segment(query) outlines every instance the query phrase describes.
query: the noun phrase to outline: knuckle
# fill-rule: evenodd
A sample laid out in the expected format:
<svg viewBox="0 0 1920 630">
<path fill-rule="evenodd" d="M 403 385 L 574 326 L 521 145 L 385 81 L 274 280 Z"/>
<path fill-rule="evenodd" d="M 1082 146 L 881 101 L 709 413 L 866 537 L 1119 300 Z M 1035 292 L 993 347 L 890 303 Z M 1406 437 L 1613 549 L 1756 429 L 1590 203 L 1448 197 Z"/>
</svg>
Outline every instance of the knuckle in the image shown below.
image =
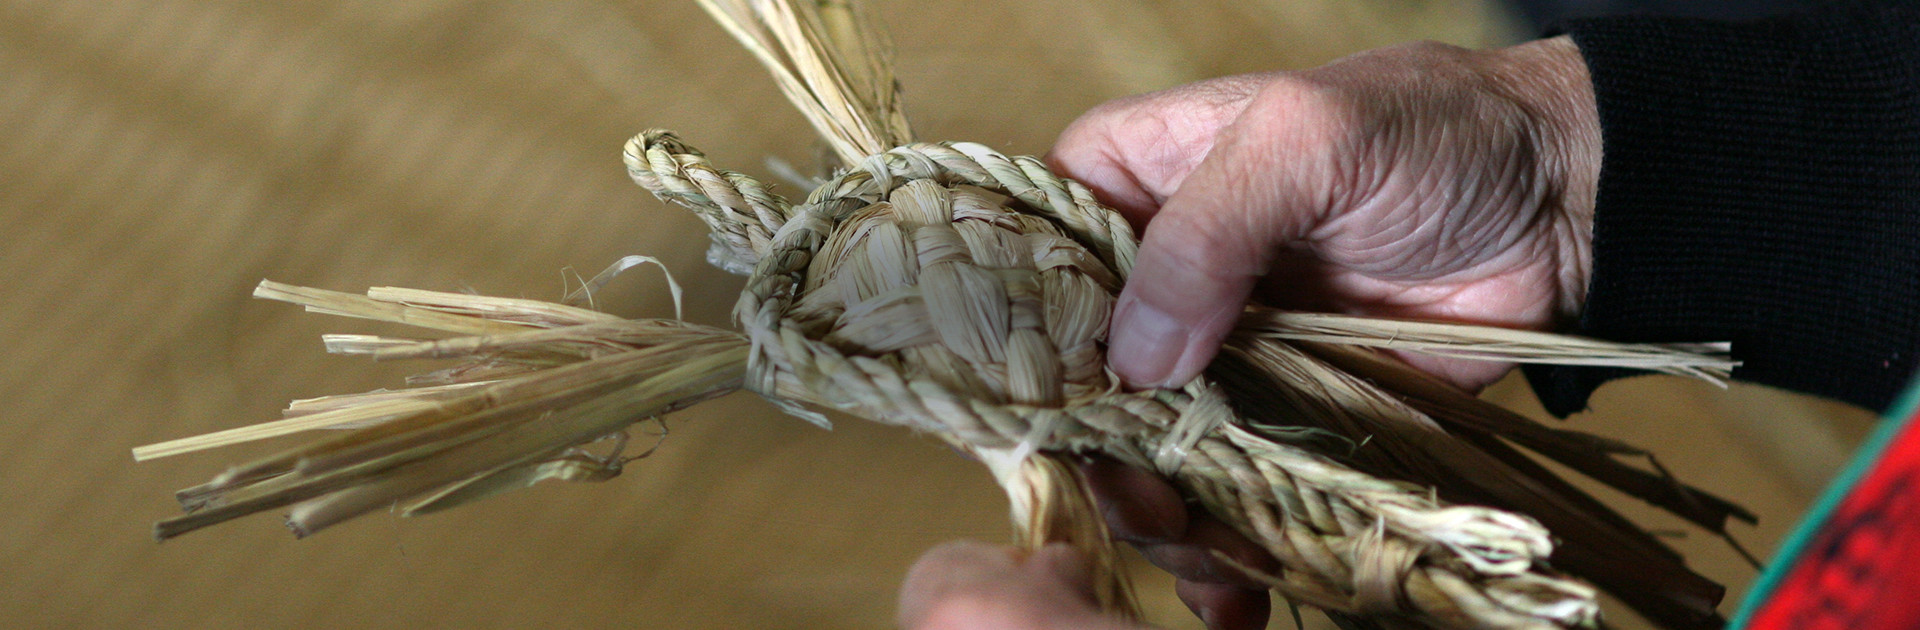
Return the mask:
<svg viewBox="0 0 1920 630">
<path fill-rule="evenodd" d="M 1098 105 L 1076 120 L 1062 133 L 1060 145 L 1079 154 L 1092 155 L 1126 169 L 1150 194 L 1163 199 L 1171 194 L 1212 148 L 1219 133 L 1237 119 L 1265 83 L 1277 75 L 1257 74 L 1215 78 L 1156 92 L 1120 98 Z"/>
<path fill-rule="evenodd" d="M 1248 212 L 1182 212 L 1164 214 L 1155 220 L 1154 228 L 1166 237 L 1153 243 L 1157 254 L 1179 274 L 1197 280 L 1218 280 L 1257 274 L 1262 261 L 1251 259 L 1264 247 L 1253 242 L 1250 236 L 1250 224 L 1255 222 Z"/>
<path fill-rule="evenodd" d="M 1357 159 L 1377 123 L 1369 108 L 1378 106 L 1340 83 L 1307 76 L 1294 76 L 1268 85 L 1249 108 L 1237 130 L 1235 142 L 1250 143 L 1236 152 L 1244 159 L 1227 166 L 1235 170 L 1236 182 L 1268 182 L 1296 193 L 1325 187 L 1337 164 Z"/>
<path fill-rule="evenodd" d="M 1361 97 L 1339 82 L 1326 80 L 1312 75 L 1294 75 L 1270 84 L 1259 94 L 1258 103 L 1263 121 L 1278 127 L 1273 131 L 1285 133 L 1284 137 L 1318 138 L 1333 132 L 1348 132 L 1356 127 L 1364 104 Z"/>
</svg>

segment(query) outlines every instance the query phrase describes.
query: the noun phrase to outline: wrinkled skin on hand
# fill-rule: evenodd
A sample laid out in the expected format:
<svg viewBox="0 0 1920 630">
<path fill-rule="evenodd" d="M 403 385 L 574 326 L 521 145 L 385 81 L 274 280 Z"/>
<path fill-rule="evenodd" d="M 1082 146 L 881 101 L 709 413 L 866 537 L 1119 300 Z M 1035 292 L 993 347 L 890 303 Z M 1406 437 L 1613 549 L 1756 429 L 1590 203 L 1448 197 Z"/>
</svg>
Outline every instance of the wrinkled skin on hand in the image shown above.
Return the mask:
<svg viewBox="0 0 1920 630">
<path fill-rule="evenodd" d="M 1248 299 L 1283 307 L 1542 329 L 1576 316 L 1586 291 L 1593 199 L 1598 176 L 1599 134 L 1591 87 L 1572 42 L 1557 38 L 1509 49 L 1475 52 L 1433 43 L 1370 51 L 1312 71 L 1226 77 L 1103 104 L 1065 130 L 1049 158 L 1058 171 L 1081 181 L 1145 231 L 1138 262 L 1116 308 L 1108 363 L 1134 386 L 1177 386 L 1200 373 Z M 1511 366 L 1410 357 L 1416 365 L 1472 390 L 1494 381 Z"/>
<path fill-rule="evenodd" d="M 1545 329 L 1575 318 L 1583 304 L 1591 261 L 1591 223 L 1600 162 L 1600 132 L 1592 87 L 1577 48 L 1563 36 L 1500 50 L 1472 51 L 1435 44 L 1418 44 L 1366 52 L 1311 71 L 1226 77 L 1113 101 L 1090 111 L 1064 131 L 1048 158 L 1055 170 L 1083 183 L 1144 231 L 1143 245 L 1109 331 L 1109 366 L 1135 387 L 1180 385 L 1208 365 L 1244 304 Z M 1116 537 L 1134 544 L 1156 565 L 1176 575 L 1179 597 L 1214 630 L 1265 627 L 1270 597 L 1258 583 L 1212 558 L 1215 549 L 1252 568 L 1273 569 L 1274 560 L 1250 541 L 1182 501 L 1178 492 L 1150 473 L 1095 459 L 1084 470 Z M 1046 551 L 1023 561 L 1006 550 L 976 546 L 960 552 L 944 547 L 924 557 L 902 591 L 904 628 L 1131 628 L 1091 612 L 1091 599 L 1058 595 L 1086 589 Z M 1407 355 L 1408 362 L 1472 392 L 1502 377 L 1512 366 Z"/>
</svg>

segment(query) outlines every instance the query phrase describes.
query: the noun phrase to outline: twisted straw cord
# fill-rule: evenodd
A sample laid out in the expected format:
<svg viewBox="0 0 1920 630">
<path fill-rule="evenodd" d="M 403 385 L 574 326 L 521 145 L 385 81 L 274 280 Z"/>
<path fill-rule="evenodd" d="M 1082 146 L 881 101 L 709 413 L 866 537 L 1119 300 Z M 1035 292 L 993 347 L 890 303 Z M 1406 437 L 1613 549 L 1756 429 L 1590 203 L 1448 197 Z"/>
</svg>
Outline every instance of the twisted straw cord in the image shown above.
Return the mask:
<svg viewBox="0 0 1920 630">
<path fill-rule="evenodd" d="M 692 210 L 707 223 L 714 246 L 709 252 L 709 261 L 733 273 L 746 273 L 768 245 L 772 234 L 778 231 L 787 220 L 788 201 L 770 192 L 758 179 L 736 172 L 713 167 L 702 152 L 686 145 L 668 132 L 651 129 L 630 140 L 623 148 L 623 159 L 632 178 L 660 198 Z"/>
<path fill-rule="evenodd" d="M 877 154 L 815 189 L 803 205 L 751 213 L 733 210 L 717 200 L 747 197 L 720 189 L 690 195 L 671 187 L 685 181 L 753 186 L 749 177 L 698 177 L 708 167 L 698 154 L 666 133 L 650 132 L 634 140 L 644 154 L 672 156 L 640 162 L 653 171 L 634 170 L 636 180 L 659 195 L 694 208 L 756 246 L 757 264 L 735 312 L 753 344 L 747 387 L 776 397 L 809 401 L 882 421 L 940 433 L 976 447 L 1105 453 L 1138 467 L 1159 465 L 1224 520 L 1261 543 L 1286 569 L 1272 580 L 1276 589 L 1305 602 L 1355 612 L 1409 614 L 1439 627 L 1553 627 L 1589 625 L 1595 613 L 1591 588 L 1535 569 L 1552 551 L 1547 532 L 1530 519 L 1486 508 L 1446 506 L 1418 487 L 1371 477 L 1297 447 L 1276 442 L 1231 423 L 1196 422 L 1207 385 L 1197 383 L 1186 391 L 1082 394 L 1048 404 L 1010 404 L 902 372 L 900 364 L 868 356 L 850 356 L 820 337 L 820 326 L 795 315 L 807 292 L 839 263 L 819 256 L 843 224 L 917 182 L 973 186 L 1013 197 L 1085 246 L 1117 277 L 1124 278 L 1137 246 L 1129 226 L 1076 183 L 1053 174 L 1035 158 L 1010 158 L 974 143 L 917 143 Z M 1193 426 L 1214 427 L 1203 434 L 1175 437 Z M 787 217 L 776 226 L 759 218 L 770 213 Z M 1183 454 L 1166 467 L 1168 451 Z M 896 266 L 916 269 L 911 259 Z"/>
<path fill-rule="evenodd" d="M 1138 245 L 1131 226 L 1121 217 L 1104 206 L 1080 183 L 1054 174 L 1042 161 L 1030 156 L 1009 157 L 980 144 L 967 142 L 933 144 L 921 142 L 889 151 L 888 156 L 916 152 L 926 156 L 948 172 L 958 175 L 967 183 L 1004 192 L 1024 202 L 1045 216 L 1060 221 L 1077 240 L 1090 246 L 1123 279 L 1130 274 Z"/>
<path fill-rule="evenodd" d="M 1531 520 L 1494 510 L 1442 504 L 1419 488 L 1366 475 L 1299 448 L 1273 441 L 1229 424 L 1220 433 L 1197 441 L 1175 478 L 1217 514 L 1282 561 L 1287 570 L 1273 578 L 1273 587 L 1306 603 L 1365 613 L 1410 613 L 1441 627 L 1552 628 L 1582 624 L 1593 612 L 1573 602 L 1591 601 L 1593 590 L 1570 580 L 1529 572 L 1552 552 L 1547 533 Z M 973 446 L 1003 448 L 1023 443 L 1042 450 L 1100 452 L 1142 467 L 1196 401 L 1190 394 L 1170 391 L 1106 395 L 1066 408 L 996 405 L 953 392 L 930 380 L 907 381 L 885 363 L 866 357 L 846 357 L 789 329 L 783 333 L 795 378 L 777 394 L 830 405 L 868 417 L 952 435 Z M 1548 619 L 1523 611 L 1553 610 Z"/>
<path fill-rule="evenodd" d="M 1272 587 L 1305 603 L 1364 613 L 1411 614 L 1441 628 L 1554 628 L 1583 625 L 1592 618 L 1592 589 L 1571 580 L 1533 572 L 1534 565 L 1552 554 L 1548 533 L 1529 519 L 1486 508 L 1444 505 L 1419 488 L 1366 475 L 1298 447 L 1274 442 L 1232 424 L 1194 444 L 1175 478 L 1214 513 L 1279 559 L 1286 570 L 1272 578 Z M 869 357 L 847 357 L 788 329 L 786 355 L 794 377 L 777 395 L 834 406 L 867 417 L 951 435 L 968 444 L 992 449 L 1024 444 L 1039 450 L 1102 453 L 1144 468 L 1194 402 L 1194 396 L 1172 391 L 1107 395 L 1063 408 L 997 405 L 956 393 L 930 380 L 907 381 L 892 367 Z"/>
<path fill-rule="evenodd" d="M 876 201 L 899 180 L 926 179 L 969 184 L 1020 199 L 1042 215 L 1057 220 L 1077 240 L 1089 246 L 1122 280 L 1130 272 L 1138 246 L 1132 229 L 1125 219 L 1105 208 L 1083 184 L 1054 174 L 1038 159 L 1028 156 L 1010 157 L 974 142 L 915 143 L 867 158 L 857 170 L 849 171 L 816 188 L 805 204 L 814 207 L 833 200 Z M 631 178 L 659 198 L 694 210 L 727 245 L 730 253 L 749 265 L 754 264 L 795 211 L 785 199 L 768 191 L 766 184 L 748 175 L 712 167 L 705 155 L 669 131 L 647 130 L 628 141 L 622 153 Z M 835 205 L 848 212 L 859 206 Z"/>
</svg>

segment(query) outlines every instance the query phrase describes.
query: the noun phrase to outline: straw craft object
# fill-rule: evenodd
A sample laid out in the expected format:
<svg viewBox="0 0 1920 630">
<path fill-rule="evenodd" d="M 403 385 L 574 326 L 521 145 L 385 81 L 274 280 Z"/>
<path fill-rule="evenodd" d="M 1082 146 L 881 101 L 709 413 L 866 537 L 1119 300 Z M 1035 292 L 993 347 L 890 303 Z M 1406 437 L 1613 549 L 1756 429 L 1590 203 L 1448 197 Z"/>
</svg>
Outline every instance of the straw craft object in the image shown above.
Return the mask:
<svg viewBox="0 0 1920 630">
<path fill-rule="evenodd" d="M 1200 505 L 1271 552 L 1284 568 L 1264 579 L 1291 602 L 1323 608 L 1351 627 L 1590 628 L 1598 625 L 1597 584 L 1667 628 L 1716 628 L 1720 586 L 1692 572 L 1663 543 L 1521 453 L 1523 447 L 1723 535 L 1728 516 L 1752 520 L 1741 508 L 1621 460 L 1650 456 L 1627 445 L 1533 422 L 1410 369 L 1378 348 L 1475 359 L 1631 367 L 1718 380 L 1734 365 L 1708 347 L 1623 345 L 1533 332 L 1250 308 L 1208 375 L 1176 390 L 1126 391 L 1104 366 L 1104 339 L 1115 295 L 1128 277 L 1138 243 L 1129 225 L 1077 183 L 1055 175 L 1033 157 L 1009 157 L 979 144 L 915 142 L 899 104 L 886 43 L 856 7 L 841 0 L 702 0 L 704 6 L 773 71 L 777 83 L 833 148 L 845 167 L 795 204 L 752 177 L 722 169 L 666 131 L 647 131 L 628 143 L 624 158 L 634 180 L 660 198 L 695 211 L 712 228 L 711 262 L 750 278 L 734 312 L 740 332 L 669 320 L 627 320 L 576 305 L 614 274 L 649 259 L 629 257 L 561 304 L 382 287 L 360 295 L 263 282 L 254 294 L 318 312 L 408 324 L 452 335 L 438 340 L 328 335 L 329 351 L 391 359 L 446 359 L 457 365 L 411 378 L 407 389 L 297 401 L 280 421 L 135 449 L 141 460 L 315 429 L 342 429 L 284 453 L 236 467 L 178 495 L 187 513 L 156 525 L 160 539 L 261 511 L 290 508 L 286 524 L 300 536 L 403 502 L 406 516 L 435 511 L 549 479 L 597 481 L 619 474 L 628 430 L 637 423 L 743 388 L 824 427 L 815 405 L 934 435 L 982 460 L 1008 491 L 1021 543 L 1069 542 L 1095 557 L 1100 603 L 1125 615 L 1132 603 L 1102 522 L 1072 464 L 1086 453 L 1163 473 Z"/>
</svg>

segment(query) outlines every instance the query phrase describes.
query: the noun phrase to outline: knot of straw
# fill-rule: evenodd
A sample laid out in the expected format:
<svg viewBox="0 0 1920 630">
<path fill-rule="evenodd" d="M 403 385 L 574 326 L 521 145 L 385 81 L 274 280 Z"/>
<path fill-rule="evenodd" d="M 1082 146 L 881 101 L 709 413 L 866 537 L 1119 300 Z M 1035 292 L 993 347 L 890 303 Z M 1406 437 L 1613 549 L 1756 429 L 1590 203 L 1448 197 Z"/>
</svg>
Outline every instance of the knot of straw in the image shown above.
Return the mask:
<svg viewBox="0 0 1920 630">
<path fill-rule="evenodd" d="M 751 177 L 712 168 L 703 155 L 665 132 L 649 130 L 629 142 L 624 157 L 634 180 L 662 198 L 689 207 L 713 227 L 715 257 L 753 270 L 734 313 L 752 343 L 746 387 L 772 397 L 811 401 L 878 421 L 935 433 L 967 449 L 1095 453 L 1166 473 L 1220 518 L 1268 549 L 1283 566 L 1272 586 L 1298 601 L 1335 610 L 1406 617 L 1435 627 L 1579 627 L 1596 623 L 1595 591 L 1542 566 L 1554 547 L 1546 530 L 1530 518 L 1487 508 L 1447 505 L 1417 486 L 1376 478 L 1249 428 L 1204 378 L 1180 390 L 1122 391 L 1104 365 L 1103 344 L 1114 297 L 1131 266 L 1136 244 L 1128 224 L 1075 182 L 1055 175 L 1033 157 L 1009 157 L 972 143 L 913 143 L 868 158 L 816 188 L 803 204 L 789 205 Z"/>
</svg>

